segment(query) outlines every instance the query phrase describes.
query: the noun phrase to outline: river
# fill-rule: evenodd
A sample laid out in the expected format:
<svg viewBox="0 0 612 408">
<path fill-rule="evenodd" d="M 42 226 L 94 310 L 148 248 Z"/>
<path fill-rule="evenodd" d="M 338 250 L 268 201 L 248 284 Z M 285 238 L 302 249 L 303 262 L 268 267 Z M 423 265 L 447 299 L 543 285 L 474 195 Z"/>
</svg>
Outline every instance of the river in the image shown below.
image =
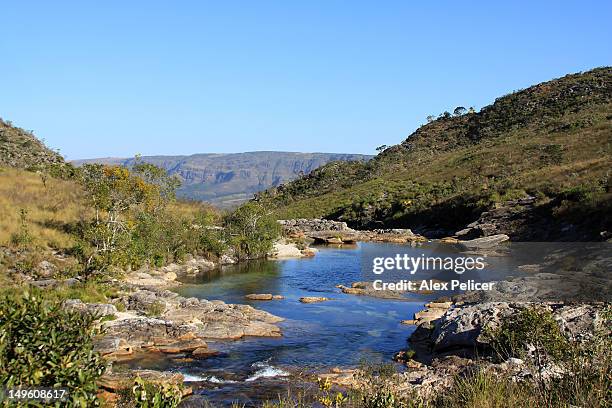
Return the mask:
<svg viewBox="0 0 612 408">
<path fill-rule="evenodd" d="M 440 252 L 440 248 L 451 248 L 430 243 L 416 248 L 395 244 L 361 243 L 355 247 L 341 248 L 320 247 L 316 257 L 303 259 L 254 261 L 213 271 L 185 280 L 177 292 L 183 296 L 222 300 L 229 303 L 245 303 L 286 319 L 280 325 L 284 336 L 277 338 L 248 338 L 237 341 L 210 342 L 208 347 L 221 351 L 218 356 L 200 360 L 183 359 L 181 355 L 161 361 L 142 359 L 131 362 L 132 366 L 180 371 L 199 394 L 205 395 L 213 404 L 226 405 L 236 402 L 254 404 L 286 392 L 296 373 L 316 373 L 336 367 L 348 368 L 358 366 L 363 363 L 391 362 L 393 354 L 406 346 L 407 339 L 415 327 L 400 324 L 401 320 L 410 319 L 428 299 L 414 295 L 405 300 L 391 300 L 343 294 L 335 286 L 340 283 L 349 286 L 353 282 L 363 280 L 361 264 L 364 253 L 412 252 L 417 256 L 423 253 Z M 283 300 L 263 301 L 248 301 L 244 296 L 251 293 L 268 293 L 285 296 Z M 311 304 L 301 304 L 298 299 L 303 296 L 326 296 L 332 300 Z"/>
</svg>

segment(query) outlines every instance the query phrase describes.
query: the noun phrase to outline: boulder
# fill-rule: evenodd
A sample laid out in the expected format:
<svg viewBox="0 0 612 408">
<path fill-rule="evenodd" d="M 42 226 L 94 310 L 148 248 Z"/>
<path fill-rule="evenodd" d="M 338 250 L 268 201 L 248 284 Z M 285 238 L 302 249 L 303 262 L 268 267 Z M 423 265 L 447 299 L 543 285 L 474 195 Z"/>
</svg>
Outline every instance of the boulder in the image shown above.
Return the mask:
<svg viewBox="0 0 612 408">
<path fill-rule="evenodd" d="M 46 260 L 42 260 L 37 266 L 36 271 L 38 275 L 39 276 L 43 278 L 49 278 L 53 277 L 57 270 L 57 267 L 52 263 Z"/>
<path fill-rule="evenodd" d="M 431 337 L 434 351 L 456 348 L 470 348 L 487 345 L 488 341 L 482 335 L 484 327 L 495 327 L 499 325 L 503 317 L 513 314 L 517 311 L 517 306 L 502 302 L 490 302 L 464 306 L 449 310 L 440 317 L 434 324 L 434 328 Z"/>
<path fill-rule="evenodd" d="M 113 316 L 117 314 L 117 309 L 114 304 L 91 303 L 84 303 L 79 299 L 69 299 L 64 301 L 62 305 L 64 309 L 72 311 L 76 311 L 82 313 L 87 313 L 98 318 L 109 316 Z"/>
<path fill-rule="evenodd" d="M 98 352 L 101 356 L 112 355 L 116 356 L 121 355 L 131 355 L 133 352 L 132 346 L 131 348 L 124 339 L 117 337 L 111 336 L 107 336 L 102 338 L 97 339 L 94 343 L 94 351 Z"/>
<path fill-rule="evenodd" d="M 456 244 L 460 242 L 458 238 L 449 237 L 445 237 L 439 240 L 441 241 L 439 242 L 443 243 L 452 244 Z"/>
<path fill-rule="evenodd" d="M 410 320 L 404 320 L 400 321 L 401 324 L 408 325 L 416 325 L 418 321 L 416 320 L 408 319 Z"/>
<path fill-rule="evenodd" d="M 304 257 L 302 251 L 293 243 L 289 243 L 275 242 L 273 248 L 271 252 L 270 257 L 276 259 L 283 259 L 300 258 Z"/>
<path fill-rule="evenodd" d="M 500 234 L 496 235 L 488 236 L 465 241 L 460 241 L 460 245 L 461 245 L 467 249 L 484 249 L 491 248 L 500 244 L 501 243 L 509 240 L 508 236 L 504 234 Z"/>
<path fill-rule="evenodd" d="M 192 356 L 196 358 L 206 358 L 212 356 L 217 355 L 220 353 L 218 351 L 212 350 L 206 347 L 202 347 L 204 348 L 199 348 L 195 349 L 192 353 Z"/>
</svg>

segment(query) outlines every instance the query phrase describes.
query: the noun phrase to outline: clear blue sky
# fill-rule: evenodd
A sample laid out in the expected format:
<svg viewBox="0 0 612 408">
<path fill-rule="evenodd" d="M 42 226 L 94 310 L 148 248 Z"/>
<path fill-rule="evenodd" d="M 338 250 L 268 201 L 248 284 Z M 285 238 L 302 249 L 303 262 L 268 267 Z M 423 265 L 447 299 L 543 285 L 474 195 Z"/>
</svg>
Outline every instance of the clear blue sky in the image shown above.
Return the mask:
<svg viewBox="0 0 612 408">
<path fill-rule="evenodd" d="M 502 94 L 569 73 L 612 64 L 612 1 L 337 1 L 331 0 L 311 1 L 60 1 L 8 1 L 0 5 L 0 116 L 35 133 L 70 159 L 140 154 L 179 154 L 273 150 L 372 153 L 377 145 L 399 143 L 431 115 L 460 105 L 482 107 Z"/>
</svg>

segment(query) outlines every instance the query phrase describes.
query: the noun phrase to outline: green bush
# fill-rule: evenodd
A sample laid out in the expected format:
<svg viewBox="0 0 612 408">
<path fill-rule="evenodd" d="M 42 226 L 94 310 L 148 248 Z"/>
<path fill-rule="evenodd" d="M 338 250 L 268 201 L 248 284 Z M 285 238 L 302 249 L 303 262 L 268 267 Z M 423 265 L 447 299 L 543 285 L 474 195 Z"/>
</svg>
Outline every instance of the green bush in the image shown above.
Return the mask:
<svg viewBox="0 0 612 408">
<path fill-rule="evenodd" d="M 98 405 L 96 394 L 97 389 L 96 380 L 104 373 L 105 365 L 97 353 L 93 351 L 92 339 L 97 332 L 93 326 L 93 317 L 63 310 L 60 303 L 43 299 L 41 291 L 35 291 L 12 294 L 5 294 L 0 297 L 0 383 L 7 387 L 25 386 L 48 387 L 62 387 L 68 390 L 69 402 L 58 402 L 55 406 L 67 406 L 82 407 Z"/>
<path fill-rule="evenodd" d="M 154 384 L 146 381 L 139 377 L 138 376 L 135 380 L 131 395 L 132 397 L 133 406 L 140 408 L 172 408 L 177 407 L 181 400 L 182 396 L 182 389 L 180 386 L 172 384 Z"/>
<path fill-rule="evenodd" d="M 541 357 L 549 357 L 556 361 L 564 359 L 570 351 L 569 341 L 564 337 L 559 326 L 549 311 L 535 308 L 525 308 L 516 314 L 504 319 L 500 327 L 487 333 L 491 340 L 491 345 L 503 358 L 514 357 L 524 358 L 528 357 L 530 347 L 535 348 L 535 352 Z"/>
<path fill-rule="evenodd" d="M 85 266 L 87 271 L 97 270 L 110 271 L 112 267 L 127 268 L 138 268 L 147 264 L 157 266 L 181 260 L 188 254 L 219 256 L 225 249 L 219 232 L 211 227 L 216 220 L 216 213 L 206 207 L 175 201 L 174 190 L 179 183 L 161 168 L 137 161 L 132 171 L 122 167 L 97 165 L 84 165 L 81 174 L 81 182 L 87 194 L 89 204 L 95 212 L 95 219 L 81 224 L 77 232 L 79 240 L 73 251 Z"/>
<path fill-rule="evenodd" d="M 228 243 L 234 250 L 235 255 L 240 259 L 251 259 L 265 256 L 272 249 L 274 241 L 280 236 L 280 226 L 270 212 L 262 203 L 256 202 L 248 202 L 227 216 L 224 221 L 225 229 Z"/>
</svg>

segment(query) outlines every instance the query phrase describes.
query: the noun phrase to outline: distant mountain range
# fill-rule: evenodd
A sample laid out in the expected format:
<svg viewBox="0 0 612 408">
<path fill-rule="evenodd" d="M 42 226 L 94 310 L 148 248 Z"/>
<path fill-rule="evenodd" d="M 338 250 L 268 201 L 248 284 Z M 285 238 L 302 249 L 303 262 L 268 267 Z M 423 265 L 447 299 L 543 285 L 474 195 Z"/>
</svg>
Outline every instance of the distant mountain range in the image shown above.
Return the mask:
<svg viewBox="0 0 612 408">
<path fill-rule="evenodd" d="M 197 154 L 186 156 L 143 156 L 142 160 L 156 165 L 165 169 L 171 174 L 177 175 L 183 183 L 177 192 L 179 197 L 209 202 L 214 205 L 223 208 L 235 206 L 253 197 L 254 193 L 275 187 L 309 173 L 321 166 L 336 161 L 354 161 L 361 162 L 369 160 L 372 156 L 356 154 L 328 153 L 307 153 L 261 151 L 253 152 L 222 154 Z M 94 159 L 72 161 L 77 166 L 87 163 L 98 163 L 119 165 L 130 167 L 134 162 L 133 158 L 98 158 Z"/>
</svg>

